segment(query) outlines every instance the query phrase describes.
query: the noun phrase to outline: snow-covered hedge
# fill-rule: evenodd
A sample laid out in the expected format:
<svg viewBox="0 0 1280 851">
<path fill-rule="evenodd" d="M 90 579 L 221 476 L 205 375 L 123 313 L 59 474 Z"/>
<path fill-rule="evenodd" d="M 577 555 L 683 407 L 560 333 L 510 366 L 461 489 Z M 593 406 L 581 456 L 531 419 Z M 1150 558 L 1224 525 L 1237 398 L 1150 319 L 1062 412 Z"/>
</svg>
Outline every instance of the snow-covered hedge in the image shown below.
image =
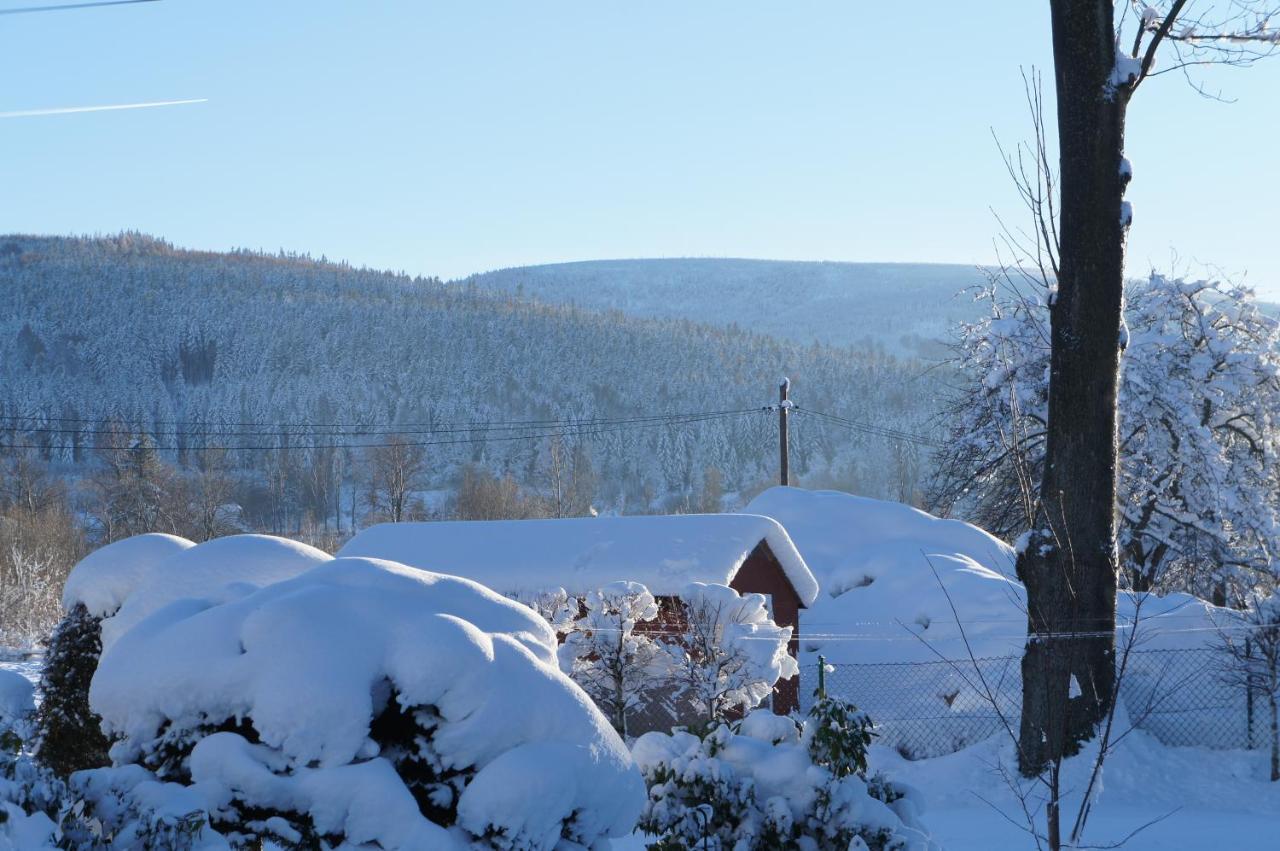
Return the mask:
<svg viewBox="0 0 1280 851">
<path fill-rule="evenodd" d="M 226 589 L 214 600 L 185 599 L 158 610 L 119 637 L 103 654 L 89 697 L 107 732 L 118 740 L 111 752 L 116 766 L 77 775 L 108 831 L 124 833 L 164 816 L 198 836 L 225 835 L 238 843 L 261 837 L 294 847 L 366 843 L 373 848 L 588 849 L 604 838 L 629 833 L 644 802 L 644 784 L 623 744 L 585 694 L 556 668 L 556 636 L 542 617 L 474 583 L 368 558 L 330 560 L 293 579 L 235 595 Z"/>
<path fill-rule="evenodd" d="M 919 818 L 919 803 L 914 791 L 865 772 L 866 726 L 853 708 L 843 704 L 801 723 L 757 709 L 736 725 L 721 725 L 703 738 L 687 733 L 648 733 L 636 741 L 633 752 L 649 787 L 649 801 L 640 823 L 656 851 L 687 851 L 708 847 L 752 851 L 934 851 Z M 832 748 L 832 736 L 844 739 L 842 744 Z"/>
</svg>

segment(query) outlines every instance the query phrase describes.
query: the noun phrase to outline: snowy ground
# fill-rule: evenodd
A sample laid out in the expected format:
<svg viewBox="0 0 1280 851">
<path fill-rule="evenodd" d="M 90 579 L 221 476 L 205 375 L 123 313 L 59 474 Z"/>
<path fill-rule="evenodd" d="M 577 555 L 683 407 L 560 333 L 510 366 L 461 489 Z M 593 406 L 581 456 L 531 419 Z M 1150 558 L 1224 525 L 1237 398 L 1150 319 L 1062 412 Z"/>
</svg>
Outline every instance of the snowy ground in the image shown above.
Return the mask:
<svg viewBox="0 0 1280 851">
<path fill-rule="evenodd" d="M 1130 851 L 1230 848 L 1234 851 L 1273 851 L 1280 846 L 1280 783 L 1268 783 L 1265 752 L 1218 751 L 1196 748 L 1167 748 L 1141 733 L 1132 733 L 1113 754 L 1105 770 L 1102 794 L 1091 816 L 1085 837 L 1087 844 L 1106 846 L 1119 840 L 1143 825 L 1158 820 L 1122 845 Z M 1000 851 L 1036 847 L 1027 833 L 976 796 L 980 795 L 1017 821 L 1016 801 L 992 766 L 1009 757 L 1009 748 L 996 738 L 962 752 L 929 760 L 907 761 L 888 748 L 873 748 L 872 763 L 898 780 L 911 784 L 923 793 L 927 808 L 923 819 L 937 841 L 948 851 Z M 16 670 L 34 681 L 38 676 L 40 659 L 0 651 L 0 669 Z M 646 841 L 640 835 L 614 844 L 617 851 L 642 851 Z"/>
<path fill-rule="evenodd" d="M 1234 851 L 1274 851 L 1280 847 L 1280 783 L 1268 783 L 1266 753 L 1165 747 L 1141 733 L 1133 733 L 1114 751 L 1104 772 L 1103 789 L 1082 837 L 1084 846 L 1109 847 L 1138 831 L 1121 846 L 1129 851 L 1200 851 L 1204 849 L 1230 849 Z M 996 738 L 956 754 L 911 763 L 887 748 L 873 747 L 872 764 L 923 792 L 926 806 L 923 818 L 933 837 L 947 851 L 1018 851 L 1037 847 L 1020 822 L 1017 801 L 992 766 L 1011 757 L 1012 749 Z M 646 838 L 637 835 L 614 846 L 617 851 L 643 851 Z M 1074 781 L 1087 766 L 1081 762 L 1066 773 Z"/>
<path fill-rule="evenodd" d="M 9 648 L 0 647 L 0 669 L 14 671 L 23 675 L 34 684 L 38 684 L 43 658 L 41 653 L 30 653 Z"/>
<path fill-rule="evenodd" d="M 1110 846 L 1143 827 L 1122 846 L 1133 851 L 1228 848 L 1238 851 L 1274 851 L 1280 844 L 1280 783 L 1268 783 L 1266 754 L 1261 751 L 1216 751 L 1199 748 L 1167 748 L 1141 732 L 1133 732 L 1109 757 L 1103 773 L 1102 789 L 1083 836 L 1084 845 Z M 1013 747 L 997 738 L 955 754 L 911 763 L 886 748 L 874 748 L 872 762 L 896 778 L 922 790 L 927 803 L 924 819 L 937 841 L 950 851 L 1035 848 L 1035 843 L 1025 830 L 1015 797 L 993 767 L 1000 761 L 1010 765 Z M 1089 763 L 1079 758 L 1066 772 L 1069 784 L 1081 789 Z M 1076 807 L 1068 807 L 1073 819 Z"/>
</svg>

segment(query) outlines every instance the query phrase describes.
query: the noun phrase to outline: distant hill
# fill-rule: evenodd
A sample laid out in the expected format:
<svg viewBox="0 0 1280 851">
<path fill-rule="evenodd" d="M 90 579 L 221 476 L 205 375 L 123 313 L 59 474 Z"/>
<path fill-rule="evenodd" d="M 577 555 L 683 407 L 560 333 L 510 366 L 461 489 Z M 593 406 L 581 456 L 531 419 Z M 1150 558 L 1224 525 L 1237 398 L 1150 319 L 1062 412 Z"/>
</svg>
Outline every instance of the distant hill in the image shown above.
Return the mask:
<svg viewBox="0 0 1280 851">
<path fill-rule="evenodd" d="M 631 315 L 656 318 L 676 318 L 741 327 L 796 342 L 862 346 L 879 344 L 889 352 L 935 356 L 952 323 L 978 317 L 984 307 L 963 291 L 985 281 L 981 270 L 973 266 L 932 264 L 813 262 L 732 259 L 646 259 L 590 261 L 503 269 L 472 276 L 465 281 L 485 289 L 521 294 L 542 301 L 599 309 L 615 309 Z"/>
<path fill-rule="evenodd" d="M 720 471 L 726 491 L 744 490 L 773 478 L 776 468 L 776 419 L 760 410 L 774 398 L 779 377 L 791 377 L 797 402 L 813 410 L 851 417 L 872 428 L 927 432 L 942 381 L 921 362 L 861 348 L 813 345 L 803 315 L 772 323 L 777 339 L 744 314 L 741 330 L 674 317 L 687 309 L 678 305 L 647 319 L 569 306 L 294 256 L 186 251 L 142 234 L 104 238 L 0 237 L 0 447 L 36 445 L 54 462 L 77 463 L 112 419 L 136 425 L 163 447 L 229 443 L 234 461 L 248 469 L 266 469 L 278 447 L 330 443 L 314 424 L 385 424 L 398 428 L 457 429 L 481 421 L 495 425 L 492 433 L 469 431 L 431 445 L 431 487 L 447 487 L 464 463 L 478 463 L 536 488 L 548 463 L 548 441 L 514 438 L 498 426 L 518 421 L 606 421 L 677 412 L 748 411 L 740 415 L 677 424 L 642 423 L 579 438 L 599 477 L 598 505 L 632 510 L 690 492 L 710 466 Z M 926 451 L 815 418 L 797 417 L 793 430 L 793 469 L 800 475 L 880 497 L 912 492 L 925 472 Z M 721 276 L 708 273 L 700 312 L 709 319 Z M 634 277 L 620 281 L 620 289 L 649 290 Z M 757 282 L 741 290 L 761 294 L 768 288 Z M 271 425 L 302 423 L 285 433 Z M 679 292 L 676 277 L 661 285 Z"/>
</svg>

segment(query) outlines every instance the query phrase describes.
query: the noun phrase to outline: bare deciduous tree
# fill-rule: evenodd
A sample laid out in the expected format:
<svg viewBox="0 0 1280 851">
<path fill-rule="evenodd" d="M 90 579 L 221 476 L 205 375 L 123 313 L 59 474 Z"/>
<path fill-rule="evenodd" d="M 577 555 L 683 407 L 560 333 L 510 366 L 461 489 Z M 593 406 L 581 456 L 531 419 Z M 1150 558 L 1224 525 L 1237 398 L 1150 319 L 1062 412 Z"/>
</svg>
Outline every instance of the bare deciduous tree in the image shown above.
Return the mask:
<svg viewBox="0 0 1280 851">
<path fill-rule="evenodd" d="M 546 516 L 546 502 L 535 494 L 525 494 L 511 474 L 499 476 L 477 466 L 468 466 L 464 471 L 455 497 L 454 516 L 461 520 L 491 520 L 526 519 Z"/>
<path fill-rule="evenodd" d="M 1219 624 L 1219 646 L 1229 663 L 1221 676 L 1226 683 L 1263 698 L 1266 703 L 1270 752 L 1270 778 L 1272 782 L 1280 781 L 1280 590 L 1268 596 L 1255 595 L 1235 617 L 1231 617 Z"/>
<path fill-rule="evenodd" d="M 96 449 L 98 467 L 87 480 L 90 501 L 89 509 L 97 536 L 101 543 L 109 543 L 129 536 L 151 532 L 182 533 L 183 510 L 180 483 L 175 470 L 160 457 L 150 436 L 131 433 L 125 429 L 109 428 L 98 439 Z"/>
<path fill-rule="evenodd" d="M 195 467 L 188 484 L 191 533 L 196 541 L 204 541 L 236 531 L 236 512 L 232 505 L 236 484 L 225 449 L 206 448 L 196 452 Z"/>
<path fill-rule="evenodd" d="M 419 481 L 425 468 L 425 449 L 402 435 L 391 435 L 384 444 L 368 449 L 369 476 L 367 499 L 372 510 L 383 515 L 392 522 L 401 522 L 408 518 L 411 494 L 419 485 Z"/>
</svg>

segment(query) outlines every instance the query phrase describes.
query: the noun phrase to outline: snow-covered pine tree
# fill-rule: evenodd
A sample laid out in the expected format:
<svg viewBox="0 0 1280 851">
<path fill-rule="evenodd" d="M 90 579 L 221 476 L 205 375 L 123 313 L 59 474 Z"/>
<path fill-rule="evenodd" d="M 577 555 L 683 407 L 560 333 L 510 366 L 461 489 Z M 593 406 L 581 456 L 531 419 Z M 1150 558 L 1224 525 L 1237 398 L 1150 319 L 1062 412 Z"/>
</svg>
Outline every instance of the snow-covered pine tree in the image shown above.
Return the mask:
<svg viewBox="0 0 1280 851">
<path fill-rule="evenodd" d="M 108 741 L 101 728 L 101 720 L 88 705 L 89 686 L 101 654 L 101 619 L 91 614 L 83 603 L 77 603 L 56 628 L 51 637 L 41 677 L 42 701 L 36 716 L 34 749 L 39 761 L 64 778 L 76 771 L 109 765 Z"/>
</svg>

